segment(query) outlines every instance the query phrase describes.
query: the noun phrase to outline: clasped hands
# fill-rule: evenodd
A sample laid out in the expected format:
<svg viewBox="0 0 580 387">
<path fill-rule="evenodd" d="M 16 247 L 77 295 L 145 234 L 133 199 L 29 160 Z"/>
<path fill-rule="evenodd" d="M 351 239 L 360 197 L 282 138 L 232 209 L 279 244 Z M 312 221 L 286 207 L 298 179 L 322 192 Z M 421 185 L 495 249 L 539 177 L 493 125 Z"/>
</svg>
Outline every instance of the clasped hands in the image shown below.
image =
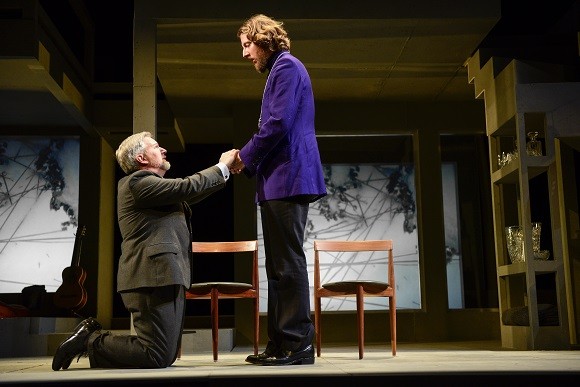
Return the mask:
<svg viewBox="0 0 580 387">
<path fill-rule="evenodd" d="M 223 153 L 222 154 L 219 161 L 225 163 L 228 168 L 232 174 L 239 174 L 243 170 L 245 166 L 243 162 L 239 156 L 239 149 L 232 149 L 228 151 Z"/>
</svg>

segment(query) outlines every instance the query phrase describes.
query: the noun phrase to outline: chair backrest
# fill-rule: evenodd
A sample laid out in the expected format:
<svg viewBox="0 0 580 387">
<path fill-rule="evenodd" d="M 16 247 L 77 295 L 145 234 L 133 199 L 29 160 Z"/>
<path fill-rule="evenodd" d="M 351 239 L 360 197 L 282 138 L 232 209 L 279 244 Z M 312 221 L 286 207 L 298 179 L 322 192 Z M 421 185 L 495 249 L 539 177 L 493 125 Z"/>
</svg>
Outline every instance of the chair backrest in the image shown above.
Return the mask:
<svg viewBox="0 0 580 387">
<path fill-rule="evenodd" d="M 320 259 L 319 252 L 350 252 L 383 251 L 387 252 L 388 256 L 388 262 L 387 277 L 388 283 L 393 289 L 395 286 L 395 281 L 393 259 L 393 240 L 355 240 L 351 241 L 347 240 L 314 240 L 314 247 L 315 266 L 314 275 L 314 285 L 315 289 L 319 289 L 321 284 L 320 275 Z"/>
<path fill-rule="evenodd" d="M 192 242 L 192 253 L 226 253 L 249 252 L 253 252 L 252 273 L 252 284 L 255 289 L 259 286 L 258 281 L 258 240 L 249 240 L 245 241 L 238 241 L 216 242 Z"/>
</svg>

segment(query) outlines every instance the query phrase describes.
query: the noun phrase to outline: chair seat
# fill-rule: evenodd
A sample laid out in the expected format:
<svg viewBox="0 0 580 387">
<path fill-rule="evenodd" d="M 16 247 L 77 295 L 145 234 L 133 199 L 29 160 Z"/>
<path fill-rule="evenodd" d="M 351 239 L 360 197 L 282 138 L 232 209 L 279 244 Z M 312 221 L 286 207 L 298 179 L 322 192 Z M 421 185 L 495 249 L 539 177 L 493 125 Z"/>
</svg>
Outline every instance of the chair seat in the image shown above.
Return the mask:
<svg viewBox="0 0 580 387">
<path fill-rule="evenodd" d="M 385 290 L 389 287 L 389 284 L 384 282 L 367 280 L 356 280 L 354 281 L 341 281 L 323 284 L 322 288 L 335 292 L 356 293 L 359 285 L 363 285 L 363 290 L 368 293 L 377 293 L 381 292 Z"/>
<path fill-rule="evenodd" d="M 193 294 L 203 295 L 208 293 L 214 288 L 218 290 L 221 293 L 225 294 L 242 292 L 246 290 L 252 289 L 252 285 L 247 283 L 231 282 L 206 282 L 204 283 L 195 283 L 191 285 L 188 291 Z"/>
</svg>

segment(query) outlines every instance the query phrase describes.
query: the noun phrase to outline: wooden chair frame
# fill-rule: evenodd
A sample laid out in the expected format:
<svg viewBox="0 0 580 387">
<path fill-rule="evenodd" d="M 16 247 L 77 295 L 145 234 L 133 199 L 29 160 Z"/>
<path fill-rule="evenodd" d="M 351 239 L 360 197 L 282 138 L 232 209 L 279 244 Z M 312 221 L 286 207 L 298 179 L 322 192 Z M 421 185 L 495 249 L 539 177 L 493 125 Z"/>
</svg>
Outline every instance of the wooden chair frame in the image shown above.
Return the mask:
<svg viewBox="0 0 580 387">
<path fill-rule="evenodd" d="M 216 282 L 192 283 L 191 287 L 186 291 L 186 299 L 211 299 L 211 306 L 212 342 L 213 358 L 216 362 L 218 358 L 218 325 L 219 320 L 218 305 L 218 299 L 233 299 L 246 298 L 253 299 L 254 309 L 254 354 L 258 355 L 259 335 L 259 287 L 258 264 L 258 244 L 257 240 L 252 240 L 248 241 L 218 242 L 192 242 L 192 254 L 201 253 L 231 253 L 252 252 L 253 257 L 252 268 L 252 284 L 237 282 Z"/>
<path fill-rule="evenodd" d="M 357 308 L 358 334 L 359 360 L 363 358 L 364 352 L 364 297 L 388 297 L 389 301 L 390 329 L 392 355 L 396 357 L 396 303 L 395 280 L 393 258 L 393 240 L 373 240 L 357 241 L 335 240 L 314 240 L 314 289 L 315 323 L 317 354 L 320 358 L 321 348 L 321 297 L 336 297 L 355 296 Z M 343 281 L 321 284 L 319 254 L 321 252 L 363 252 L 366 251 L 386 251 L 388 256 L 388 268 L 385 276 L 388 282 L 384 282 L 361 280 Z"/>
</svg>

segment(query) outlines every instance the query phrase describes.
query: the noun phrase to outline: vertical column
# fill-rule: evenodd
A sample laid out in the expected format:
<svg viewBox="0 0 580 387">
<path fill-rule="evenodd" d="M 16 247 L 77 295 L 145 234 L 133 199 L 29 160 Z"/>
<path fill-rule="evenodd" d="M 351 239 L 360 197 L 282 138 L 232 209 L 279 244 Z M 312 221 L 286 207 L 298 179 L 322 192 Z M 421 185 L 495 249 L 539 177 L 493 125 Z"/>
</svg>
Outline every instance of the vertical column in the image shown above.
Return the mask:
<svg viewBox="0 0 580 387">
<path fill-rule="evenodd" d="M 155 139 L 157 137 L 156 94 L 156 21 L 149 9 L 149 1 L 140 1 L 138 0 L 134 2 L 134 25 L 133 48 L 133 133 L 137 133 L 143 131 L 150 131 Z M 131 314 L 130 325 L 131 334 L 136 335 L 133 322 L 133 317 Z"/>
<path fill-rule="evenodd" d="M 414 160 L 417 177 L 417 205 L 420 254 L 422 258 L 421 281 L 422 298 L 425 302 L 422 306 L 426 314 L 417 314 L 415 322 L 416 339 L 433 338 L 437 340 L 444 340 L 448 339 L 447 324 L 447 316 L 448 306 L 446 273 L 443 201 L 440 143 L 440 135 L 437 130 L 429 129 L 423 129 L 414 131 L 413 138 L 413 150 Z"/>
<path fill-rule="evenodd" d="M 145 1 L 135 1 L 134 8 L 133 64 L 133 133 L 144 131 L 148 131 L 152 133 L 153 137 L 157 137 L 156 128 L 157 130 L 156 69 L 156 20 L 148 9 L 149 2 Z"/>
</svg>

